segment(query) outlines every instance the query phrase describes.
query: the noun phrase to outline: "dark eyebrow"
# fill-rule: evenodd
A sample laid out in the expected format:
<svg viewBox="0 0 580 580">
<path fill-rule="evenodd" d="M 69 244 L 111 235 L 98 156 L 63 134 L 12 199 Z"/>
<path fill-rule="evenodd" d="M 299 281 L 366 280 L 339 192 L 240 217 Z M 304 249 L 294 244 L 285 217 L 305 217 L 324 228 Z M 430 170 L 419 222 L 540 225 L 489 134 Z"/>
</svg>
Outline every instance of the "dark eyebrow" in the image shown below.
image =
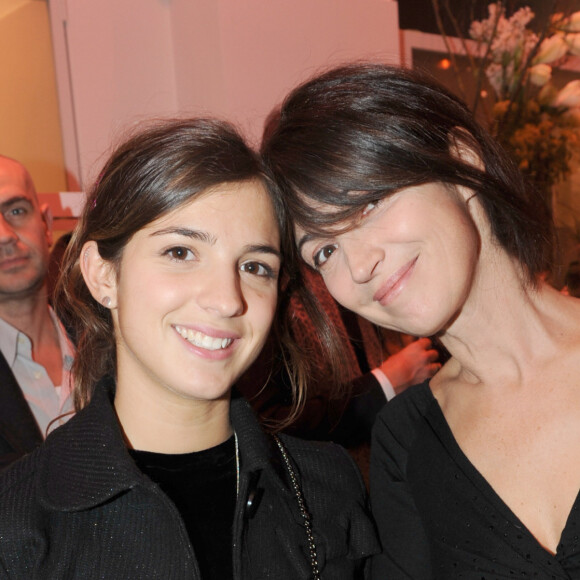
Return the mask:
<svg viewBox="0 0 580 580">
<path fill-rule="evenodd" d="M 253 253 L 253 252 L 273 255 L 282 260 L 282 256 L 280 252 L 271 246 L 267 245 L 257 244 L 259 245 L 251 245 L 246 247 L 245 249 L 247 253 Z"/>
<path fill-rule="evenodd" d="M 199 230 L 195 230 L 187 228 L 177 227 L 171 227 L 155 231 L 150 234 L 150 236 L 172 235 L 177 235 L 201 241 L 212 245 L 216 243 L 217 239 L 209 233 Z M 249 253 L 254 252 L 267 254 L 271 254 L 277 257 L 281 260 L 282 256 L 280 252 L 273 247 L 266 244 L 257 244 L 253 245 L 245 246 L 244 252 Z"/>
<path fill-rule="evenodd" d="M 33 201 L 31 198 L 24 196 L 15 196 L 0 203 L 0 211 L 4 212 L 8 208 L 16 204 L 24 202 L 33 208 Z"/>
<path fill-rule="evenodd" d="M 307 243 L 312 240 L 316 238 L 316 236 L 310 233 L 306 233 L 308 234 L 303 235 L 301 239 L 299 241 L 297 245 L 297 247 L 299 255 L 303 254 L 302 253 L 302 247 Z"/>
<path fill-rule="evenodd" d="M 149 236 L 158 236 L 171 234 L 176 235 L 182 236 L 204 242 L 213 245 L 216 241 L 215 237 L 206 232 L 198 230 L 193 230 L 188 228 L 174 227 L 154 231 Z"/>
</svg>

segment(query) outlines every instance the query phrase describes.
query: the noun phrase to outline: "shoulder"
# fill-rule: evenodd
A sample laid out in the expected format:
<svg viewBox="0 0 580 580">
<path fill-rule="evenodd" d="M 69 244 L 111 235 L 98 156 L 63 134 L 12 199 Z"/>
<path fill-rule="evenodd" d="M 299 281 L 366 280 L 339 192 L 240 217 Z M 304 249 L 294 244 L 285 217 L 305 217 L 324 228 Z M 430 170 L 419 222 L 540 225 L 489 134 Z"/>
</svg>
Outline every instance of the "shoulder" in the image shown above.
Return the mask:
<svg viewBox="0 0 580 580">
<path fill-rule="evenodd" d="M 4 504 L 6 496 L 10 496 L 15 493 L 19 495 L 21 488 L 34 485 L 34 481 L 38 478 L 41 461 L 41 457 L 43 454 L 43 447 L 41 446 L 31 453 L 23 457 L 6 468 L 0 471 L 0 509 Z"/>
<path fill-rule="evenodd" d="M 336 559 L 333 565 L 340 566 L 339 562 L 348 560 L 362 562 L 365 558 L 380 551 L 374 524 L 369 512 L 367 492 L 359 470 L 354 461 L 344 448 L 334 443 L 308 441 L 281 434 L 280 438 L 285 446 L 297 471 L 307 510 L 311 514 L 313 526 L 316 533 L 324 537 L 329 558 L 332 553 Z"/>
<path fill-rule="evenodd" d="M 405 470 L 408 454 L 416 443 L 429 410 L 435 401 L 429 386 L 429 381 L 424 382 L 408 389 L 388 403 L 378 415 L 373 430 L 371 453 L 371 473 L 378 463 L 390 465 L 390 469 L 398 469 Z"/>
<path fill-rule="evenodd" d="M 22 496 L 29 505 L 48 510 L 67 510 L 83 505 L 92 505 L 100 498 L 109 497 L 113 486 L 112 479 L 119 480 L 128 470 L 124 468 L 123 460 L 126 451 L 118 425 L 113 417 L 107 421 L 102 418 L 106 415 L 95 397 L 93 401 L 64 424 L 51 432 L 43 443 L 31 453 L 0 472 L 0 510 L 4 510 L 13 497 Z M 115 414 L 111 407 L 109 415 Z M 33 495 L 28 495 L 29 488 Z M 24 510 L 24 505 L 17 509 Z M 115 477 L 109 477 L 114 472 Z"/>
<path fill-rule="evenodd" d="M 429 380 L 409 388 L 386 404 L 377 417 L 374 430 L 375 435 L 388 431 L 401 438 L 405 439 L 414 436 L 417 425 L 421 422 L 424 417 L 435 400 L 429 386 Z"/>
<path fill-rule="evenodd" d="M 359 470 L 354 461 L 344 448 L 334 443 L 307 441 L 282 434 L 280 438 L 287 450 L 291 462 L 297 473 L 309 509 L 314 513 L 322 513 L 330 519 L 334 514 L 348 514 L 356 519 L 366 519 L 367 499 L 366 489 Z"/>
<path fill-rule="evenodd" d="M 43 510 L 40 505 L 38 491 L 40 487 L 43 450 L 41 446 L 30 454 L 25 456 L 0 472 L 0 539 L 0 562 L 4 563 L 18 557 L 20 545 L 30 539 L 42 524 Z"/>
<path fill-rule="evenodd" d="M 430 420 L 430 411 L 436 402 L 427 382 L 410 388 L 390 401 L 379 415 L 375 424 L 371 449 L 370 489 L 372 507 L 384 552 L 374 558 L 372 564 L 372 578 L 431 578 L 428 540 L 425 533 L 423 519 L 415 504 L 414 483 L 417 479 L 417 473 L 410 469 L 413 464 L 423 465 L 423 460 L 428 452 L 425 444 L 425 428 Z M 429 482 L 432 474 L 423 468 L 419 474 L 420 480 Z"/>
<path fill-rule="evenodd" d="M 338 476 L 339 475 L 358 488 L 360 483 L 364 489 L 358 468 L 350 456 L 342 446 L 331 442 L 326 442 L 306 440 L 280 433 L 280 438 L 290 454 L 291 458 L 295 462 L 303 477 L 311 477 L 324 480 L 330 475 Z"/>
<path fill-rule="evenodd" d="M 0 472 L 0 515 L 13 500 L 18 502 L 27 496 L 29 503 L 37 503 L 47 479 L 47 468 L 50 464 L 49 457 L 54 454 L 55 449 L 59 449 L 63 445 L 62 441 L 70 439 L 68 432 L 71 428 L 71 422 L 77 418 L 73 417 L 70 421 L 53 431 L 42 444 L 30 453 L 24 456 Z M 35 495 L 29 497 L 27 490 Z"/>
</svg>

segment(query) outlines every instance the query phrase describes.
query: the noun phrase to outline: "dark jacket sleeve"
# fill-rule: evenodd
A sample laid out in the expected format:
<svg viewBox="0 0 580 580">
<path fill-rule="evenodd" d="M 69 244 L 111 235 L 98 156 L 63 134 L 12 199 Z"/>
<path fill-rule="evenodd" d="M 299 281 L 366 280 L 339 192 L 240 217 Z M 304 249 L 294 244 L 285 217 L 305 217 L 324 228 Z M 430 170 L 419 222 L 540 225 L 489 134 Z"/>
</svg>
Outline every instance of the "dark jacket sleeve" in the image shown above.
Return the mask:
<svg viewBox="0 0 580 580">
<path fill-rule="evenodd" d="M 391 402 L 377 418 L 373 432 L 371 451 L 370 491 L 372 512 L 376 522 L 382 547 L 382 554 L 373 557 L 371 564 L 371 579 L 376 580 L 429 580 L 431 576 L 431 568 L 429 546 L 421 518 L 417 510 L 406 476 L 409 451 L 416 442 L 416 424 L 418 420 L 417 414 L 410 403 L 408 393 L 404 393 Z"/>
<path fill-rule="evenodd" d="M 331 580 L 342 578 L 361 580 L 370 578 L 370 557 L 380 551 L 375 526 L 369 511 L 367 491 L 359 470 L 352 458 L 341 446 L 326 442 L 309 442 L 282 434 L 281 438 L 287 446 L 292 461 L 296 463 L 298 476 L 302 487 L 307 510 L 310 514 L 317 545 L 317 555 L 322 572 L 321 578 Z"/>
<path fill-rule="evenodd" d="M 366 442 L 370 442 L 372 429 L 377 416 L 387 401 L 381 385 L 372 373 L 368 372 L 351 382 L 347 401 L 339 411 L 340 415 L 334 423 L 327 426 L 326 438 L 348 447 L 353 446 Z M 328 412 L 325 417 L 332 417 L 332 412 Z"/>
<path fill-rule="evenodd" d="M 2 353 L 0 351 L 0 471 L 21 457 L 30 452 L 42 443 L 43 437 L 30 408 L 19 385 Z"/>
<path fill-rule="evenodd" d="M 372 428 L 377 414 L 386 403 L 386 397 L 377 379 L 369 372 L 355 379 L 343 389 L 341 396 L 330 396 L 329 393 L 337 392 L 338 388 L 320 379 L 309 385 L 307 397 L 303 410 L 300 415 L 285 432 L 292 435 L 312 440 L 329 440 L 347 447 L 370 441 Z M 270 359 L 275 355 L 265 349 L 256 362 L 237 383 L 236 387 L 245 397 L 262 420 L 269 422 L 280 422 L 288 417 L 292 407 L 290 380 L 283 368 L 277 367 L 272 373 Z"/>
</svg>

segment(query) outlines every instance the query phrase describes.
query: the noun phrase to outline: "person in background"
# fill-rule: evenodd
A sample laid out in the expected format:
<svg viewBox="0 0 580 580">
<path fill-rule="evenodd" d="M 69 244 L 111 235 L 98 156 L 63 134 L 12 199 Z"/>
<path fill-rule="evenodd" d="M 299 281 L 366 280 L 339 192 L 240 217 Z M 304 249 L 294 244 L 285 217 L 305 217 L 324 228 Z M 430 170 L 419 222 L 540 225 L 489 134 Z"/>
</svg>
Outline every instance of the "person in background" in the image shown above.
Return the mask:
<svg viewBox="0 0 580 580">
<path fill-rule="evenodd" d="M 258 159 L 231 125 L 211 119 L 164 120 L 142 128 L 112 153 L 89 197 L 65 256 L 54 305 L 79 340 L 74 364 L 76 416 L 49 435 L 41 447 L 0 474 L 0 576 L 23 580 L 31 578 L 82 578 L 243 580 L 255 578 L 344 580 L 365 577 L 369 556 L 379 551 L 374 525 L 366 509 L 366 491 L 359 471 L 349 455 L 337 445 L 266 435 L 246 401 L 231 387 L 258 355 L 272 327 L 291 356 L 290 371 L 299 392 L 305 381 L 302 361 L 286 330 L 287 320 L 278 304 L 279 288 L 291 281 L 295 262 L 291 229 L 281 197 Z"/>
<path fill-rule="evenodd" d="M 72 383 L 70 371 L 74 354 L 74 349 L 63 327 L 49 305 L 46 280 L 52 234 L 50 208 L 40 205 L 31 176 L 21 163 L 0 155 L 0 469 L 35 448 L 42 442 L 51 423 L 58 418 L 62 421 L 72 409 Z"/>
<path fill-rule="evenodd" d="M 372 562 L 372 576 L 378 580 L 550 578 L 580 578 L 580 301 L 562 294 L 545 280 L 552 267 L 554 229 L 543 197 L 526 183 L 513 160 L 473 117 L 466 105 L 432 80 L 415 71 L 378 64 L 357 64 L 332 70 L 296 88 L 283 103 L 279 122 L 262 147 L 264 157 L 283 192 L 295 225 L 297 246 L 304 261 L 320 272 L 331 294 L 346 308 L 383 327 L 418 336 L 437 336 L 451 356 L 434 378 L 406 390 L 383 408 L 374 425 L 371 458 L 371 502 L 383 550 Z"/>
</svg>

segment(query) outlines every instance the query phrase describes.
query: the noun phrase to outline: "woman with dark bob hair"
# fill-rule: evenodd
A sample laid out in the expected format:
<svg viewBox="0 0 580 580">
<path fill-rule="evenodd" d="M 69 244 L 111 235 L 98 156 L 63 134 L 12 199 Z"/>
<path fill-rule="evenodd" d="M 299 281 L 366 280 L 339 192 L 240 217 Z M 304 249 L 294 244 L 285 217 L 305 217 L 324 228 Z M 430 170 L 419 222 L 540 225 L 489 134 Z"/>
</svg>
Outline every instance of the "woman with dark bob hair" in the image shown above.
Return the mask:
<svg viewBox="0 0 580 580">
<path fill-rule="evenodd" d="M 580 368 L 580 301 L 562 295 L 545 282 L 552 254 L 552 226 L 542 199 L 527 187 L 515 165 L 458 99 L 420 74 L 400 68 L 371 64 L 358 64 L 332 70 L 300 86 L 289 95 L 264 135 L 263 154 L 288 202 L 302 258 L 320 273 L 337 302 L 383 327 L 419 336 L 437 335 L 452 357 L 433 378 L 408 390 L 386 405 L 375 422 L 371 458 L 371 503 L 384 551 L 372 563 L 372 577 L 383 580 L 441 578 L 580 578 Z"/>
<path fill-rule="evenodd" d="M 292 274 L 294 247 L 279 194 L 257 158 L 233 128 L 223 122 L 199 119 L 158 122 L 135 135 L 113 152 L 93 189 L 66 253 L 56 301 L 57 308 L 79 341 L 74 370 L 77 414 L 49 436 L 43 445 L 0 476 L 0 577 L 17 579 L 104 578 L 141 579 L 362 579 L 367 557 L 380 549 L 366 511 L 364 484 L 351 459 L 341 447 L 266 435 L 244 399 L 232 393 L 232 385 L 258 355 L 277 313 L 279 285 Z M 283 341 L 300 388 L 300 358 L 285 329 L 284 312 L 278 312 L 276 335 Z"/>
</svg>

